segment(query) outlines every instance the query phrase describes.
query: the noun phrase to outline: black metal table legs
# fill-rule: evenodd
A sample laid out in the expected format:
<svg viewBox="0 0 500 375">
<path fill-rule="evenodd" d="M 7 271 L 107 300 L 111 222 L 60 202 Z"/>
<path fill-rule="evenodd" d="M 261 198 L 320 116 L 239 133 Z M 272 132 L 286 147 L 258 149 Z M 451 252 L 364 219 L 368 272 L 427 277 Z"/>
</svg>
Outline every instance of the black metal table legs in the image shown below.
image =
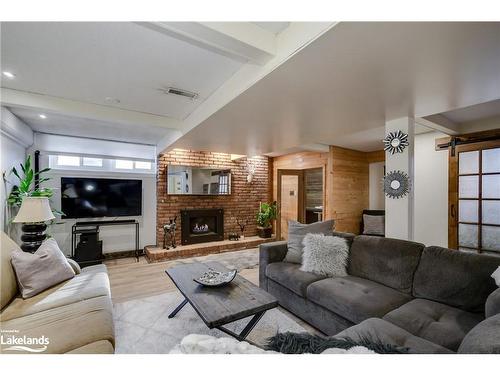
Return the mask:
<svg viewBox="0 0 500 375">
<path fill-rule="evenodd" d="M 239 341 L 243 341 L 253 329 L 257 324 L 265 313 L 265 310 L 254 315 L 252 318 L 243 329 L 239 334 L 236 333 L 228 329 L 223 326 L 213 327 L 235 338 Z M 174 317 L 189 301 L 185 298 L 168 316 L 169 319 Z"/>
<path fill-rule="evenodd" d="M 185 306 L 188 301 L 186 298 L 185 300 L 175 308 L 173 312 L 169 315 L 168 316 L 169 319 L 175 317 L 176 314 Z"/>
<path fill-rule="evenodd" d="M 262 317 L 264 315 L 265 311 L 255 314 L 245 327 L 244 327 L 242 331 L 238 334 L 222 326 L 216 327 L 214 327 L 225 333 L 235 338 L 239 341 L 243 341 L 253 329 Z"/>
</svg>

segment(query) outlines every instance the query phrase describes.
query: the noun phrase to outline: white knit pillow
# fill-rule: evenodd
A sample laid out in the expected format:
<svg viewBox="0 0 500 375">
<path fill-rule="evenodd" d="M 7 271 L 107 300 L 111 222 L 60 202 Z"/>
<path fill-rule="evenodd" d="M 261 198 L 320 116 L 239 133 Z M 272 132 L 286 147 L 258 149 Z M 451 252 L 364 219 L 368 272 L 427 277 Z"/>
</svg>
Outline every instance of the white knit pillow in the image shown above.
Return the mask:
<svg viewBox="0 0 500 375">
<path fill-rule="evenodd" d="M 326 236 L 322 234 L 315 234 L 311 233 L 306 235 L 303 241 L 304 247 L 302 258 L 302 265 L 300 270 L 317 274 L 328 276 L 347 276 L 347 265 L 349 253 L 349 248 L 347 242 L 344 238 L 333 236 Z"/>
</svg>

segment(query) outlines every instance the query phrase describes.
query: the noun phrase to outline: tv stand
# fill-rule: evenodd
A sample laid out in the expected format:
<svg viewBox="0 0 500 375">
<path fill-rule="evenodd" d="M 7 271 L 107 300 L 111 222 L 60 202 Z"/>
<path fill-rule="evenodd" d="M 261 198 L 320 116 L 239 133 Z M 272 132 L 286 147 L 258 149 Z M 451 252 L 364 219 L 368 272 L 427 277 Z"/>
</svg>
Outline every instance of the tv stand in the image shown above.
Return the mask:
<svg viewBox="0 0 500 375">
<path fill-rule="evenodd" d="M 71 257 L 74 257 L 74 251 L 77 245 L 77 240 L 78 234 L 86 233 L 90 230 L 94 230 L 98 233 L 100 227 L 104 226 L 127 225 L 135 225 L 135 255 L 138 262 L 140 254 L 141 255 L 139 239 L 139 221 L 132 219 L 127 219 L 125 220 L 110 220 L 88 221 L 84 221 L 76 222 L 72 227 L 71 255 Z"/>
</svg>

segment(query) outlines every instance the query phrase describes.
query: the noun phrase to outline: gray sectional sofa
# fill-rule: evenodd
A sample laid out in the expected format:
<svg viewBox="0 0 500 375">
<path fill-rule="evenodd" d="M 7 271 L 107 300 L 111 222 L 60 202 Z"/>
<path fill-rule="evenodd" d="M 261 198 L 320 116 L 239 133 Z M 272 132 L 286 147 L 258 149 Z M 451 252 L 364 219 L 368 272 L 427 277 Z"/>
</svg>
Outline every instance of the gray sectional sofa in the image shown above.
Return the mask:
<svg viewBox="0 0 500 375">
<path fill-rule="evenodd" d="M 411 353 L 500 353 L 500 292 L 490 275 L 500 266 L 500 257 L 465 253 L 438 247 L 427 247 L 419 243 L 388 238 L 341 234 L 351 243 L 348 270 L 348 276 L 331 278 L 301 271 L 300 264 L 283 262 L 287 251 L 287 243 L 282 241 L 264 244 L 260 246 L 260 286 L 278 298 L 280 305 L 328 335 L 353 338 L 366 337 L 378 339 L 389 344 L 408 347 Z"/>
</svg>

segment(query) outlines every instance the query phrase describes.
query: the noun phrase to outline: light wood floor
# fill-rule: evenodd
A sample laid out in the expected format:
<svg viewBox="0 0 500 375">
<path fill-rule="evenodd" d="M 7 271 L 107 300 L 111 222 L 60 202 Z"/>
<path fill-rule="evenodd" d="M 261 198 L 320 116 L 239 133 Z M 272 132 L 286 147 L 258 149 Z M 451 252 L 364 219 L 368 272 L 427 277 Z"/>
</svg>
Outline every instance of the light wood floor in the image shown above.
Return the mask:
<svg viewBox="0 0 500 375">
<path fill-rule="evenodd" d="M 148 263 L 144 257 L 141 257 L 138 263 L 135 258 L 128 258 L 104 261 L 107 266 L 110 280 L 112 298 L 115 303 L 175 291 L 176 287 L 165 273 L 166 269 L 182 262 L 183 263 L 195 260 L 202 260 L 206 257 L 200 257 L 155 263 Z M 246 278 L 258 286 L 258 268 L 252 269 L 244 269 L 239 272 L 240 275 Z"/>
</svg>

